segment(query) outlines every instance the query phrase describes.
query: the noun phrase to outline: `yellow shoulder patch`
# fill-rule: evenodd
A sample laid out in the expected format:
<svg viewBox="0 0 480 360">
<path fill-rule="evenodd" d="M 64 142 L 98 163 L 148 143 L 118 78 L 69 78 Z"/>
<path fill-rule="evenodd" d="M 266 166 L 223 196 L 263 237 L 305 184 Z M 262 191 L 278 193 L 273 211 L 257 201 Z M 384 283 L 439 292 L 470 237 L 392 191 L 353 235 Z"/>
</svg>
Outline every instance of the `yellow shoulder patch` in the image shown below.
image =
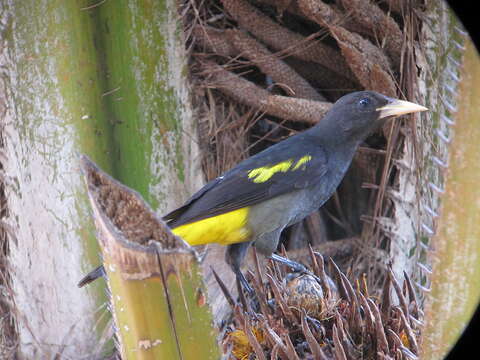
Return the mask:
<svg viewBox="0 0 480 360">
<path fill-rule="evenodd" d="M 304 156 L 298 160 L 292 170 L 296 170 L 303 166 L 303 171 L 305 168 L 305 164 L 311 160 L 313 158 L 309 155 L 305 155 L 307 156 Z"/>
<path fill-rule="evenodd" d="M 248 172 L 248 178 L 253 180 L 253 182 L 258 183 L 262 183 L 268 181 L 275 173 L 280 172 L 284 172 L 288 171 L 291 166 L 293 161 L 291 159 L 271 166 L 266 166 L 253 169 Z"/>
<path fill-rule="evenodd" d="M 301 158 L 294 163 L 293 159 L 291 159 L 272 165 L 257 168 L 253 169 L 248 172 L 248 178 L 251 179 L 255 183 L 262 183 L 268 181 L 275 173 L 282 172 L 284 173 L 290 170 L 297 170 L 303 166 L 303 171 L 305 168 L 305 164 L 312 158 L 309 154 Z"/>
</svg>

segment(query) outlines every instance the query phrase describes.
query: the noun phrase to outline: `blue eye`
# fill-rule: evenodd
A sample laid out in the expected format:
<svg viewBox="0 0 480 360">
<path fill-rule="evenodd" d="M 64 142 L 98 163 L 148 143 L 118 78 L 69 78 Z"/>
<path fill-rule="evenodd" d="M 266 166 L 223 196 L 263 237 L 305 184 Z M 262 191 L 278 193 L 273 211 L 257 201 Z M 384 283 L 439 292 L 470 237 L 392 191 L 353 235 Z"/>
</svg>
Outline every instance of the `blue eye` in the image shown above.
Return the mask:
<svg viewBox="0 0 480 360">
<path fill-rule="evenodd" d="M 359 102 L 360 107 L 365 108 L 369 105 L 370 105 L 371 102 L 369 98 L 362 98 Z"/>
</svg>

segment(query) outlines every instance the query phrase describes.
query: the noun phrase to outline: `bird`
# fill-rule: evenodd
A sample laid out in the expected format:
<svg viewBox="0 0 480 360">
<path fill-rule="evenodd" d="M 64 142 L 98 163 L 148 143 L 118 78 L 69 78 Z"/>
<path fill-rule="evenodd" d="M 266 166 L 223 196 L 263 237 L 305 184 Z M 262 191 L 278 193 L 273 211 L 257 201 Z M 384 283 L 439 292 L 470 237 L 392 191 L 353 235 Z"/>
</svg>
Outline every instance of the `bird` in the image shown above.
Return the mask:
<svg viewBox="0 0 480 360">
<path fill-rule="evenodd" d="M 225 260 L 235 274 L 242 287 L 250 292 L 251 288 L 241 270 L 244 259 L 250 246 L 254 246 L 258 252 L 271 259 L 288 265 L 295 271 L 307 271 L 303 265 L 275 254 L 283 229 L 300 221 L 321 207 L 333 194 L 345 175 L 358 148 L 370 134 L 382 127 L 389 119 L 411 113 L 426 111 L 426 107 L 407 101 L 391 98 L 373 91 L 359 91 L 345 95 L 336 101 L 331 108 L 316 125 L 307 130 L 292 136 L 244 160 L 220 176 L 207 183 L 180 207 L 166 214 L 163 218 L 174 234 L 180 237 L 192 246 L 217 243 L 227 246 Z M 103 267 L 99 266 L 78 282 L 80 287 L 105 274 Z"/>
</svg>

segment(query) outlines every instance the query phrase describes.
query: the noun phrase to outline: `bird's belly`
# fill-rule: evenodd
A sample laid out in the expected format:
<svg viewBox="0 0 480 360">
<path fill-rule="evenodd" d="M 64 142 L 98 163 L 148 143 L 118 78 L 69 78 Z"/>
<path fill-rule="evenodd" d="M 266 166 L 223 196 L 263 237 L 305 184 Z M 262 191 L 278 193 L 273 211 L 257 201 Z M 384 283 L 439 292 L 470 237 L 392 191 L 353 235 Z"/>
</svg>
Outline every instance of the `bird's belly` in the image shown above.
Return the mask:
<svg viewBox="0 0 480 360">
<path fill-rule="evenodd" d="M 247 220 L 250 208 L 246 207 L 226 213 L 176 227 L 171 231 L 176 235 L 180 237 L 192 246 L 201 245 L 211 243 L 219 243 L 225 245 L 247 241 L 250 239 L 250 231 L 247 225 Z"/>
<path fill-rule="evenodd" d="M 307 194 L 302 190 L 294 192 L 282 195 L 268 200 L 262 203 L 252 206 L 249 215 L 249 227 L 252 231 L 252 238 L 256 238 L 264 234 L 269 233 L 295 223 L 301 220 L 319 207 L 309 201 Z"/>
<path fill-rule="evenodd" d="M 335 180 L 316 185 L 314 188 L 304 189 L 282 195 L 259 204 L 252 206 L 249 215 L 249 228 L 252 229 L 252 239 L 274 231 L 294 224 L 302 220 L 313 212 L 319 209 L 332 195 L 341 179 Z"/>
<path fill-rule="evenodd" d="M 311 195 L 313 194 L 307 191 L 302 191 L 302 195 L 299 199 L 297 206 L 297 210 L 295 214 L 294 213 L 287 225 L 288 226 L 292 225 L 302 220 L 312 213 L 320 208 L 326 200 L 324 195 L 321 199 L 316 196 Z"/>
</svg>

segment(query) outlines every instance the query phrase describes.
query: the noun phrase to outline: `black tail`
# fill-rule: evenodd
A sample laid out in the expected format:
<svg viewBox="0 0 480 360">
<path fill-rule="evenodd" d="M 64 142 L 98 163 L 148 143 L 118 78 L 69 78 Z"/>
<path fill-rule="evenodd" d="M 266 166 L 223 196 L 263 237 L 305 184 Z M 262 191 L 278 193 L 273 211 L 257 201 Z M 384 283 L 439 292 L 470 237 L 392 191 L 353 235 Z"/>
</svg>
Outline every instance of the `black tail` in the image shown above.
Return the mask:
<svg viewBox="0 0 480 360">
<path fill-rule="evenodd" d="M 106 275 L 103 265 L 101 265 L 96 268 L 90 272 L 79 281 L 77 285 L 80 288 L 96 280 L 97 279 Z"/>
</svg>

